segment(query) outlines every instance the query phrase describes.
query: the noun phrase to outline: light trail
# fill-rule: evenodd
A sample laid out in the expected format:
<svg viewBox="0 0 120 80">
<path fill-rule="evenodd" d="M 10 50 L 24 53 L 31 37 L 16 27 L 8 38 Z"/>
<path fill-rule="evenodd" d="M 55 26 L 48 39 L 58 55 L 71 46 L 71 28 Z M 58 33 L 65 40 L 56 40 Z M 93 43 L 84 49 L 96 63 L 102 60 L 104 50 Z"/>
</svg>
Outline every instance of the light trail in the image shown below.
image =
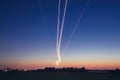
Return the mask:
<svg viewBox="0 0 120 80">
<path fill-rule="evenodd" d="M 62 17 L 62 22 L 60 31 L 59 44 L 59 48 L 61 48 L 61 43 L 63 31 L 65 18 L 67 5 L 68 0 L 66 0 L 64 11 L 63 18 Z"/>
<path fill-rule="evenodd" d="M 57 56 L 58 56 L 58 60 L 56 61 L 56 65 L 59 65 L 59 63 L 61 62 L 61 40 L 62 40 L 62 34 L 63 34 L 64 22 L 65 22 L 66 10 L 67 9 L 67 3 L 68 3 L 68 0 L 66 0 L 66 2 L 65 2 L 64 13 L 63 12 L 62 23 L 61 23 L 61 27 L 60 27 L 60 2 L 62 2 L 59 0 L 59 5 L 58 5 L 58 25 L 57 25 L 57 43 L 56 43 L 57 44 L 56 46 L 57 46 Z M 59 32 L 59 31 L 61 31 Z M 60 29 L 60 30 L 59 30 Z"/>
<path fill-rule="evenodd" d="M 57 30 L 57 36 L 56 47 L 58 59 L 56 62 L 56 66 L 57 65 L 61 62 L 60 49 L 58 45 L 59 41 L 59 33 L 60 21 L 60 8 L 61 0 L 59 0 L 58 7 L 58 17 Z"/>
<path fill-rule="evenodd" d="M 65 19 L 66 13 L 66 11 L 68 0 L 66 0 L 64 11 L 63 18 L 62 17 L 62 22 L 60 30 L 59 41 L 59 45 L 58 43 L 59 49 L 59 53 L 61 53 L 61 43 L 63 31 Z M 60 55 L 60 57 L 61 57 L 61 56 Z M 59 63 L 58 62 L 58 64 L 59 64 Z"/>
<path fill-rule="evenodd" d="M 65 19 L 66 13 L 66 11 L 68 0 L 66 0 L 64 11 L 63 18 L 62 17 L 62 22 L 60 31 L 59 44 L 59 48 L 61 48 L 61 43 L 63 31 Z"/>
<path fill-rule="evenodd" d="M 85 6 L 82 11 L 81 15 L 79 17 L 78 21 L 77 21 L 75 26 L 67 42 L 63 50 L 63 55 L 64 53 L 64 52 L 72 38 L 74 34 L 74 33 L 78 26 L 82 18 L 82 17 L 84 14 L 88 5 L 90 1 L 91 0 L 88 0 L 85 5 Z"/>
</svg>

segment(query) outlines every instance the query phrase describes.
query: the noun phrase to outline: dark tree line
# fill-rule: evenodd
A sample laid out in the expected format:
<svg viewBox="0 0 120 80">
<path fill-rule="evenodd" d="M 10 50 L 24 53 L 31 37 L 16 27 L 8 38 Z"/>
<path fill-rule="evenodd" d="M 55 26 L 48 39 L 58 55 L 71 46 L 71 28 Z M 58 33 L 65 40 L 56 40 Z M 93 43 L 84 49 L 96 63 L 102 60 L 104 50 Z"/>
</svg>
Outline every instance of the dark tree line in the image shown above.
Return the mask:
<svg viewBox="0 0 120 80">
<path fill-rule="evenodd" d="M 43 69 L 30 70 L 18 69 L 12 69 L 8 68 L 2 69 L 1 68 L 0 73 L 7 72 L 116 72 L 120 73 L 120 69 L 118 68 L 117 68 L 114 70 L 88 70 L 84 67 L 79 68 L 69 67 L 58 68 L 52 67 L 46 67 Z"/>
</svg>

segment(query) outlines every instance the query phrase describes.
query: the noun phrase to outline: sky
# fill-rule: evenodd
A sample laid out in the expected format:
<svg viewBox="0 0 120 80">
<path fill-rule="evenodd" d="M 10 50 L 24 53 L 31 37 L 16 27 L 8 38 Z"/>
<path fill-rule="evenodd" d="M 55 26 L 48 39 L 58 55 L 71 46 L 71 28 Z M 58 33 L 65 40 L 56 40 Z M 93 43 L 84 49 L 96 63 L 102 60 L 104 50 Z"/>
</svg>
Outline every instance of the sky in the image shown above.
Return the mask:
<svg viewBox="0 0 120 80">
<path fill-rule="evenodd" d="M 59 66 L 55 66 L 57 65 L 55 63 L 57 59 L 56 46 L 57 22 L 58 8 L 58 0 L 0 0 L 0 69 L 7 68 L 5 67 L 15 68 L 32 69 L 43 68 L 47 66 L 61 67 L 83 67 L 83 66 L 89 69 L 111 69 L 120 68 L 120 9 L 119 0 L 90 0 L 90 1 L 73 36 L 65 50 L 64 49 L 65 46 L 80 16 L 82 11 L 86 4 L 87 0 L 68 0 L 68 4 L 67 7 L 64 27 L 61 48 L 61 57 L 62 61 Z M 61 0 L 61 13 L 60 20 L 62 20 L 63 10 L 64 8 L 65 0 Z"/>
</svg>

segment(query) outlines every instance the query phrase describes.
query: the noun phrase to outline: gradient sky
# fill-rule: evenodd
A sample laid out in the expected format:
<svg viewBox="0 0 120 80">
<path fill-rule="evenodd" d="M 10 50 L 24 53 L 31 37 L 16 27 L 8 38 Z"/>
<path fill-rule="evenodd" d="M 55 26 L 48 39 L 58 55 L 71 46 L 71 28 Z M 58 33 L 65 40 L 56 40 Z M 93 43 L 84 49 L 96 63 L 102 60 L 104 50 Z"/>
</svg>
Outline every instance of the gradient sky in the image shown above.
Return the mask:
<svg viewBox="0 0 120 80">
<path fill-rule="evenodd" d="M 21 68 L 28 69 L 43 68 L 46 66 L 56 66 L 55 62 L 56 62 L 57 58 L 56 49 L 56 36 L 57 22 L 58 0 L 0 0 L 0 68 L 4 68 L 8 67 L 13 68 Z M 120 0 L 90 0 L 90 1 L 86 10 L 77 29 L 76 30 L 68 46 L 65 50 L 64 54 L 62 53 L 61 52 L 62 57 L 62 61 L 59 66 L 60 67 L 68 67 L 66 66 L 80 67 L 84 66 L 89 69 L 111 69 L 120 68 Z M 68 0 L 68 5 L 67 9 L 64 29 L 63 34 L 61 51 L 63 51 L 63 49 L 80 15 L 82 10 L 86 4 L 87 0 Z M 62 1 L 61 10 L 63 14 L 63 10 L 65 1 L 63 0 Z M 61 16 L 62 19 L 62 15 Z"/>
</svg>

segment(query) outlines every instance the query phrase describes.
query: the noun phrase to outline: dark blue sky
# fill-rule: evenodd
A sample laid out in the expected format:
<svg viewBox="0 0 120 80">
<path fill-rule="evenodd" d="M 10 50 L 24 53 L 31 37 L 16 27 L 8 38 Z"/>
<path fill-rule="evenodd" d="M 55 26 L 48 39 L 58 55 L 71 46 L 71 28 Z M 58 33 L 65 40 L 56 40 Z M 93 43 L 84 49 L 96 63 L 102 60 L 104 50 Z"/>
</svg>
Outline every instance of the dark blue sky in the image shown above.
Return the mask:
<svg viewBox="0 0 120 80">
<path fill-rule="evenodd" d="M 28 63 L 31 64 L 38 62 L 40 64 L 49 65 L 53 65 L 57 58 L 56 49 L 56 36 L 57 22 L 58 0 L 0 0 L 0 64 L 1 68 L 8 66 L 9 67 L 8 63 L 11 65 L 20 62 L 22 62 L 27 65 Z M 90 1 L 86 10 L 81 20 L 79 25 L 74 34 L 67 48 L 66 49 L 64 55 L 62 52 L 62 59 L 63 59 L 62 63 L 64 63 L 63 66 L 66 66 L 67 64 L 71 66 L 76 66 L 78 64 L 82 66 L 86 65 L 89 69 L 91 65 L 94 67 L 97 65 L 91 63 L 91 64 L 87 64 L 87 61 L 90 61 L 94 63 L 93 61 L 99 62 L 101 63 L 105 61 L 110 65 L 113 65 L 109 68 L 118 67 L 120 67 L 118 64 L 120 64 L 120 10 L 120 1 L 118 0 L 90 0 Z M 62 51 L 69 37 L 87 1 L 88 0 L 68 0 L 67 12 L 66 13 L 65 24 L 63 32 L 62 45 Z M 61 9 L 61 13 L 62 15 L 63 11 L 65 1 L 63 0 L 62 1 Z M 101 66 L 97 66 L 98 69 Z M 107 68 L 103 66 L 102 66 L 102 68 Z M 72 63 L 77 62 L 77 64 Z M 62 16 L 61 14 L 61 18 L 62 20 Z M 26 63 L 23 62 L 25 61 Z"/>
</svg>

